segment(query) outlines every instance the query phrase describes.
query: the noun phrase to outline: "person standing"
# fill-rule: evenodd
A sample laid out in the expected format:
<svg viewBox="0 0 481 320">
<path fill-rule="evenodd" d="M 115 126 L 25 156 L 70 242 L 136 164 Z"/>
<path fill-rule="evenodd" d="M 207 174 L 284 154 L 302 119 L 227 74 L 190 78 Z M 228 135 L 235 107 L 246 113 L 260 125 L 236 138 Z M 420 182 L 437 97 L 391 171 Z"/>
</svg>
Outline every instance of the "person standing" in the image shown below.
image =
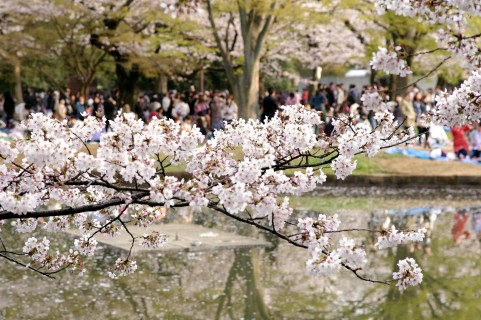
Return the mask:
<svg viewBox="0 0 481 320">
<path fill-rule="evenodd" d="M 336 104 L 338 111 L 342 113 L 345 112 L 344 107 L 344 105 L 346 101 L 346 96 L 344 88 L 342 83 L 336 86 Z"/>
<path fill-rule="evenodd" d="M 169 92 L 165 93 L 164 94 L 161 101 L 163 112 L 165 114 L 167 114 L 169 108 L 171 103 L 171 100 L 169 96 Z"/>
<path fill-rule="evenodd" d="M 146 108 L 146 103 L 144 95 L 140 95 L 138 98 L 138 100 L 136 104 L 135 102 L 134 108 L 134 112 L 137 116 L 137 118 L 142 120 L 145 122 L 146 120 L 144 112 Z"/>
<path fill-rule="evenodd" d="M 334 85 L 335 84 L 331 82 L 329 85 L 329 87 L 327 89 L 327 95 L 326 95 L 328 102 L 329 107 L 334 107 L 336 103 L 336 90 Z"/>
<path fill-rule="evenodd" d="M 60 121 L 62 121 L 66 119 L 67 117 L 67 108 L 64 99 L 60 99 L 59 103 L 56 108 L 54 114 L 54 118 Z"/>
<path fill-rule="evenodd" d="M 83 120 L 83 118 L 82 114 L 86 111 L 85 106 L 85 99 L 83 95 L 80 95 L 73 108 L 74 108 L 74 117 L 79 120 Z"/>
<path fill-rule="evenodd" d="M 320 89 L 318 90 L 317 90 L 315 95 L 311 98 L 310 104 L 312 108 L 313 108 L 317 111 L 321 111 L 325 113 L 326 111 L 325 105 L 327 101 L 327 100 L 326 96 L 322 93 Z"/>
<path fill-rule="evenodd" d="M 416 124 L 418 131 L 419 136 L 418 145 L 422 145 L 422 138 L 424 134 L 425 136 L 425 147 L 429 146 L 428 145 L 428 139 L 429 131 L 427 126 L 423 123 L 423 119 L 422 118 L 424 114 L 425 116 L 426 110 L 426 106 L 424 102 L 423 95 L 421 91 L 417 92 L 414 98 L 413 104 L 413 108 L 416 114 Z"/>
<path fill-rule="evenodd" d="M 216 91 L 213 98 L 211 102 L 210 110 L 211 128 L 214 132 L 216 130 L 220 130 L 224 129 L 223 116 L 223 112 L 225 108 L 225 99 L 224 95 L 220 94 Z"/>
<path fill-rule="evenodd" d="M 185 102 L 181 94 L 177 92 L 175 101 L 175 105 L 172 111 L 172 116 L 176 122 L 182 122 L 190 113 L 190 109 L 189 105 Z"/>
<path fill-rule="evenodd" d="M 3 106 L 6 117 L 5 123 L 7 127 L 7 128 L 11 129 L 12 127 L 11 120 L 15 119 L 14 118 L 15 108 L 15 103 L 11 94 L 8 91 L 4 93 L 3 98 L 4 101 Z"/>
<path fill-rule="evenodd" d="M 413 97 L 414 93 L 410 92 L 408 92 L 403 100 L 402 99 L 401 105 L 401 109 L 400 109 L 403 120 L 404 120 L 403 127 L 407 128 L 412 127 L 415 125 L 416 114 L 413 107 Z"/>
<path fill-rule="evenodd" d="M 261 122 L 263 122 L 267 119 L 268 120 L 272 118 L 278 110 L 278 106 L 276 100 L 276 92 L 272 87 L 268 89 L 268 96 L 263 99 L 261 110 Z"/>
<path fill-rule="evenodd" d="M 104 103 L 104 115 L 106 119 L 106 124 L 105 131 L 108 132 L 110 125 L 110 120 L 114 120 L 116 112 L 116 102 L 111 95 L 108 95 L 107 99 Z"/>
</svg>

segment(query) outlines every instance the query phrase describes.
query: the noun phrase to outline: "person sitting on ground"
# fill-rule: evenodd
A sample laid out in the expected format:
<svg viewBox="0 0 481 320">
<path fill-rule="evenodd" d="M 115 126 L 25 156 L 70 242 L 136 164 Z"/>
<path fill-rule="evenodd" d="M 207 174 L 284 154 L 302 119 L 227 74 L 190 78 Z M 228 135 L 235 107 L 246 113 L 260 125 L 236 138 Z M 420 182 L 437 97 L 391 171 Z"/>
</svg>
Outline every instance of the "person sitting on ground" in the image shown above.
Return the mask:
<svg viewBox="0 0 481 320">
<path fill-rule="evenodd" d="M 472 145 L 472 150 L 470 154 L 470 158 L 473 159 L 477 160 L 481 160 L 481 122 L 475 122 L 474 125 L 475 130 L 471 131 L 469 136 L 471 145 Z"/>
<path fill-rule="evenodd" d="M 453 138 L 453 145 L 456 156 L 459 160 L 465 159 L 468 155 L 469 153 L 469 145 L 467 140 L 465 134 L 471 130 L 471 127 L 468 125 L 466 125 L 461 127 L 455 126 L 451 129 L 451 131 Z"/>
<path fill-rule="evenodd" d="M 232 122 L 235 118 L 236 120 L 238 116 L 238 107 L 232 95 L 228 95 L 226 101 L 225 108 L 223 111 L 223 119 L 228 123 Z"/>
</svg>

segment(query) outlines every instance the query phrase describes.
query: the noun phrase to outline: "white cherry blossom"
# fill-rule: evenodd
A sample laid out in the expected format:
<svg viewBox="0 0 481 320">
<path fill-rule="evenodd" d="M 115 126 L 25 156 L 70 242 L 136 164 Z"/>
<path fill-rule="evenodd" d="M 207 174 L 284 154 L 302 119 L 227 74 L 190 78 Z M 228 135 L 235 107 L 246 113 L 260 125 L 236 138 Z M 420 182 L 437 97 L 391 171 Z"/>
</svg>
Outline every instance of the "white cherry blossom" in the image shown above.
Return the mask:
<svg viewBox="0 0 481 320">
<path fill-rule="evenodd" d="M 418 265 L 414 259 L 410 258 L 403 259 L 398 262 L 399 271 L 393 273 L 393 279 L 398 280 L 396 285 L 399 289 L 402 292 L 410 286 L 414 286 L 418 285 L 422 282 L 423 278 L 422 269 Z"/>
</svg>

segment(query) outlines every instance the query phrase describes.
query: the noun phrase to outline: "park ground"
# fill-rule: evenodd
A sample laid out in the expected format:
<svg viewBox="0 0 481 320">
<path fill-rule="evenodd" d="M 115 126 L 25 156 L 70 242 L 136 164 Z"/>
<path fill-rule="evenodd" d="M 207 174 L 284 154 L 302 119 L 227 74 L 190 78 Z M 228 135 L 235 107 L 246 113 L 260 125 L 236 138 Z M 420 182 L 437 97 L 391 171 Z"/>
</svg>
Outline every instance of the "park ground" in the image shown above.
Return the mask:
<svg viewBox="0 0 481 320">
<path fill-rule="evenodd" d="M 353 174 L 354 175 L 385 176 L 439 176 L 443 177 L 456 176 L 460 176 L 481 177 L 481 161 L 479 164 L 467 163 L 455 160 L 449 161 L 439 161 L 413 158 L 398 154 L 388 154 L 382 151 L 370 159 L 365 154 L 355 156 L 357 163 L 357 167 Z M 182 163 L 168 168 L 167 172 L 174 175 L 185 173 L 185 164 Z M 90 144 L 89 148 L 92 154 L 96 155 L 97 144 Z M 334 173 L 329 166 L 323 168 L 324 172 L 329 175 Z M 239 154 L 239 158 L 242 156 Z"/>
</svg>

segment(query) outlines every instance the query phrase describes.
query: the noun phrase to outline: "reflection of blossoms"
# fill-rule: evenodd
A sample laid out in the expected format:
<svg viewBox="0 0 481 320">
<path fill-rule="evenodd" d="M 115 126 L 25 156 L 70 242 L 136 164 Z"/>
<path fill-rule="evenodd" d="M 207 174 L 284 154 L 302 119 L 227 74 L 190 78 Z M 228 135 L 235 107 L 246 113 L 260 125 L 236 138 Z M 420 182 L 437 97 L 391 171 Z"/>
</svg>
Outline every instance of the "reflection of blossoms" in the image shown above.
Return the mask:
<svg viewBox="0 0 481 320">
<path fill-rule="evenodd" d="M 403 259 L 398 262 L 399 271 L 393 273 L 393 279 L 398 280 L 396 285 L 401 292 L 405 290 L 410 286 L 415 286 L 421 283 L 423 279 L 422 269 L 417 264 L 414 259 L 410 258 Z"/>
</svg>

